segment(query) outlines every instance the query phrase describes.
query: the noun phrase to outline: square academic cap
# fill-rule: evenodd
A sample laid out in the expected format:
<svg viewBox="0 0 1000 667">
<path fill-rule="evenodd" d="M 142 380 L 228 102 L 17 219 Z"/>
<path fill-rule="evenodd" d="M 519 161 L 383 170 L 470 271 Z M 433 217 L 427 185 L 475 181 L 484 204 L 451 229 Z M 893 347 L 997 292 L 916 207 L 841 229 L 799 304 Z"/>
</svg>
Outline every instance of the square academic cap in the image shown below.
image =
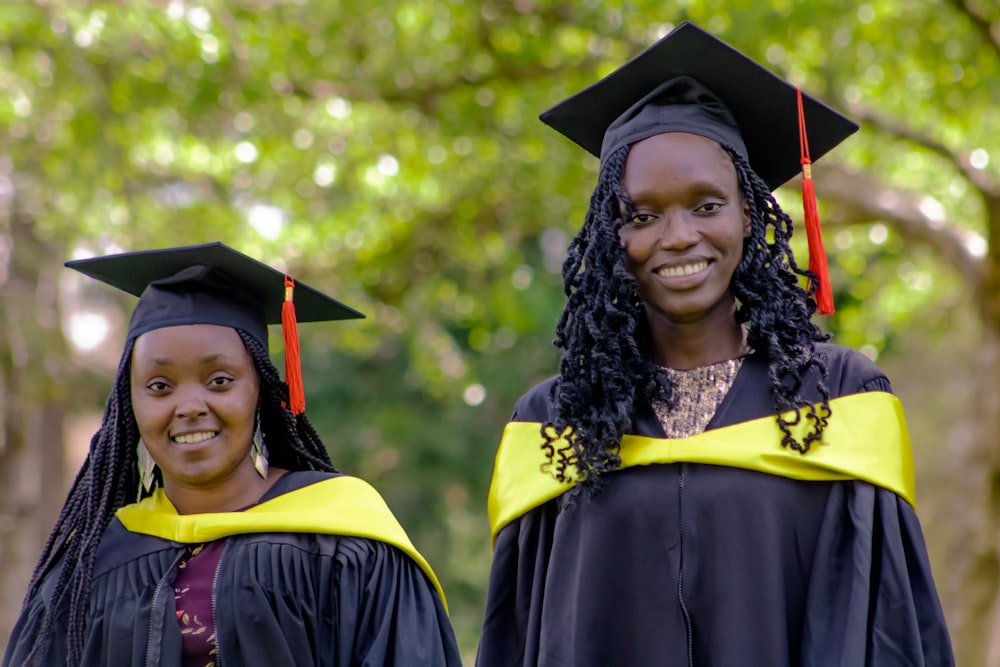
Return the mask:
<svg viewBox="0 0 1000 667">
<path fill-rule="evenodd" d="M 286 379 L 290 388 L 291 407 L 296 414 L 304 410 L 298 354 L 297 321 L 319 321 L 364 318 L 363 314 L 291 277 L 221 243 L 208 244 L 131 252 L 65 262 L 66 266 L 129 293 L 140 297 L 131 317 L 127 338 L 132 339 L 155 329 L 189 324 L 215 324 L 244 330 L 267 347 L 267 325 L 282 323 L 285 340 Z"/>
<path fill-rule="evenodd" d="M 636 128 L 639 133 L 619 132 L 615 145 L 605 145 L 605 135 L 619 117 L 631 110 L 633 117 L 646 105 L 658 101 L 649 94 L 679 76 L 692 78 L 728 110 L 745 147 L 745 155 L 753 168 L 773 190 L 800 172 L 801 159 L 797 99 L 797 88 L 756 63 L 737 50 L 691 23 L 685 22 L 640 54 L 601 80 L 541 114 L 540 119 L 596 156 L 604 158 L 616 148 L 667 131 L 655 127 Z M 818 101 L 803 93 L 804 118 L 808 122 L 809 150 L 817 159 L 857 130 L 857 124 Z M 699 105 L 705 100 L 696 94 L 684 104 Z M 640 118 L 626 118 L 617 127 L 642 122 Z M 704 127 L 712 127 L 712 120 L 703 121 Z M 698 133 L 695 128 L 676 130 Z M 670 122 L 665 114 L 661 119 Z"/>
<path fill-rule="evenodd" d="M 574 95 L 541 114 L 541 120 L 603 160 L 617 149 L 666 132 L 685 132 L 707 137 L 738 150 L 772 190 L 804 171 L 803 190 L 810 249 L 810 269 L 819 277 L 818 303 L 822 314 L 833 310 L 810 172 L 811 156 L 820 157 L 858 129 L 854 122 L 805 94 L 722 41 L 690 23 L 683 23 L 649 48 L 595 84 Z"/>
</svg>

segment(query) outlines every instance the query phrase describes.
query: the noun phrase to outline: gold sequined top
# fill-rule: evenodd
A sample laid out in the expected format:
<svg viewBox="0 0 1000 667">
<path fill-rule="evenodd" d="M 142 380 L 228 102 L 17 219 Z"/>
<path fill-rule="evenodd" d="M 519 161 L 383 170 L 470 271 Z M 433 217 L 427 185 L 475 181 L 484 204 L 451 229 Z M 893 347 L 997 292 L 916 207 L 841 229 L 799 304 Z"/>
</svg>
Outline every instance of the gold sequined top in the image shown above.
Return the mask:
<svg viewBox="0 0 1000 667">
<path fill-rule="evenodd" d="M 688 370 L 679 370 L 661 367 L 673 386 L 674 407 L 671 409 L 664 401 L 654 401 L 653 408 L 668 438 L 682 438 L 702 433 L 718 409 L 732 385 L 742 365 L 743 356 L 711 365 Z"/>
</svg>

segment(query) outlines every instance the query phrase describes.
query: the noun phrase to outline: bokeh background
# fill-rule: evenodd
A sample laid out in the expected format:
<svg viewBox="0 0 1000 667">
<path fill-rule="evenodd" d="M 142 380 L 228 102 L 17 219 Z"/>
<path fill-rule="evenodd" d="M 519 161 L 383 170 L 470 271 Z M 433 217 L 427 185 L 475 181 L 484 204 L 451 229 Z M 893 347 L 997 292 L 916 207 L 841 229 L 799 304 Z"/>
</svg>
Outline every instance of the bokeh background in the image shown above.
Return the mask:
<svg viewBox="0 0 1000 667">
<path fill-rule="evenodd" d="M 34 562 L 99 420 L 121 348 L 127 314 L 134 301 L 61 268 L 65 259 L 91 254 L 221 240 L 365 311 L 366 321 L 301 326 L 309 413 L 340 467 L 378 486 L 444 582 L 464 656 L 473 663 L 491 553 L 484 507 L 495 445 L 517 396 L 557 368 L 552 331 L 563 302 L 560 269 L 566 245 L 581 222 L 596 175 L 597 161 L 541 124 L 538 113 L 613 69 L 684 20 L 692 20 L 863 124 L 859 132 L 814 169 L 838 309 L 824 324 L 836 341 L 859 348 L 885 368 L 907 407 L 918 471 L 918 508 L 962 666 L 1000 665 L 995 604 L 1000 583 L 1000 41 L 1000 9 L 994 0 L 630 0 L 627 4 L 594 0 L 162 0 L 158 1 L 0 0 L 0 564 L 0 647 L 5 644 Z M 778 193 L 787 210 L 799 218 L 796 182 Z"/>
</svg>

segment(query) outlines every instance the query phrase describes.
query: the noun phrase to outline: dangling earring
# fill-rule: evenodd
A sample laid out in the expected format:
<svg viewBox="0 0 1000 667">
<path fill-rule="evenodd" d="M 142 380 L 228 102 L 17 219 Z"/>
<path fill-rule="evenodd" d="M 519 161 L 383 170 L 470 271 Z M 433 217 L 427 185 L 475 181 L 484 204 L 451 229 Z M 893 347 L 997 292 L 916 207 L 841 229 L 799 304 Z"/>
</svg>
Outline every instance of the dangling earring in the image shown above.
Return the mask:
<svg viewBox="0 0 1000 667">
<path fill-rule="evenodd" d="M 262 432 L 259 409 L 255 419 L 256 425 L 251 447 L 250 456 L 255 469 L 262 479 L 267 479 L 268 469 L 269 465 L 268 458 L 268 452 Z"/>
<path fill-rule="evenodd" d="M 147 494 L 151 491 L 155 483 L 155 468 L 156 464 L 143 440 L 140 438 L 137 447 L 138 470 L 141 482 L 141 486 Z M 139 495 L 141 496 L 141 490 Z"/>
<path fill-rule="evenodd" d="M 633 282 L 631 297 L 632 301 L 631 305 L 636 309 L 642 309 L 643 305 L 643 301 L 638 292 L 638 286 Z"/>
</svg>

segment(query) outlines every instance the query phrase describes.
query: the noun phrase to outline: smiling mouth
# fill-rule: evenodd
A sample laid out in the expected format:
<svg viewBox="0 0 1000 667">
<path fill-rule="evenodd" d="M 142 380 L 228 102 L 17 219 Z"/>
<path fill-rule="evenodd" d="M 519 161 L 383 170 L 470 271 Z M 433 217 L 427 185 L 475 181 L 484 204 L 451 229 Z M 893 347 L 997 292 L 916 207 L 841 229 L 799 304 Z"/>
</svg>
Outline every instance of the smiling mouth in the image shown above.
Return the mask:
<svg viewBox="0 0 1000 667">
<path fill-rule="evenodd" d="M 696 274 L 707 268 L 709 262 L 702 260 L 695 263 L 679 265 L 680 266 L 663 266 L 654 273 L 662 277 L 678 277 Z"/>
<path fill-rule="evenodd" d="M 217 436 L 217 431 L 204 431 L 202 432 L 198 432 L 182 434 L 171 437 L 171 440 L 180 444 L 194 444 L 202 442 Z"/>
</svg>

